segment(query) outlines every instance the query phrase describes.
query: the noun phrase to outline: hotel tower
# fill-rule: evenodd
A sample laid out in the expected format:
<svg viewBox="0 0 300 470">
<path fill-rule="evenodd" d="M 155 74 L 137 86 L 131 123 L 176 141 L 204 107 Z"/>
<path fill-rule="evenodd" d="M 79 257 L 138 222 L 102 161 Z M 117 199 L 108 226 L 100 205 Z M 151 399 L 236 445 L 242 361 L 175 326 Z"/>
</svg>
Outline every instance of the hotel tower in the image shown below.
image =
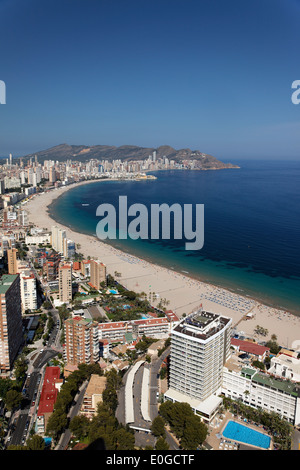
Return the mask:
<svg viewBox="0 0 300 470">
<path fill-rule="evenodd" d="M 222 382 L 223 366 L 230 353 L 230 343 L 232 319 L 205 311 L 201 308 L 183 319 L 171 332 L 171 348 L 170 357 L 169 388 L 164 397 L 172 401 L 185 402 L 189 403 L 195 412 L 208 422 L 213 418 L 221 402 L 220 394 Z"/>
</svg>

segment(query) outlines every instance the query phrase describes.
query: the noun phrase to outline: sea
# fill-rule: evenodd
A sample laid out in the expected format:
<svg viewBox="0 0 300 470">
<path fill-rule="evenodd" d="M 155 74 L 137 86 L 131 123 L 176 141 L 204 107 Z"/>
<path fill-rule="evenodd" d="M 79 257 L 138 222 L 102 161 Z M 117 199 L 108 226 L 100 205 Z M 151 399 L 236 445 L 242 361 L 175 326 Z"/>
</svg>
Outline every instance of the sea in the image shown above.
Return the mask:
<svg viewBox="0 0 300 470">
<path fill-rule="evenodd" d="M 300 315 L 300 273 L 299 269 L 300 213 L 300 161 L 241 160 L 231 162 L 241 166 L 237 169 L 211 170 L 206 171 L 188 170 L 168 170 L 151 172 L 158 179 L 142 181 L 125 180 L 117 181 L 108 180 L 80 186 L 72 188 L 53 201 L 49 208 L 50 215 L 58 222 L 78 232 L 96 236 L 96 228 L 100 218 L 96 213 L 97 207 L 102 204 L 113 204 L 118 214 L 119 196 L 127 196 L 128 206 L 137 203 L 142 204 L 150 210 L 150 204 L 180 204 L 184 213 L 184 204 L 195 206 L 202 203 L 204 210 L 204 245 L 200 250 L 185 250 L 185 240 L 174 239 L 172 231 L 170 239 L 147 240 L 141 239 L 134 240 L 129 237 L 125 240 L 118 239 L 105 241 L 118 249 L 194 278 L 258 300 L 268 305 Z"/>
</svg>

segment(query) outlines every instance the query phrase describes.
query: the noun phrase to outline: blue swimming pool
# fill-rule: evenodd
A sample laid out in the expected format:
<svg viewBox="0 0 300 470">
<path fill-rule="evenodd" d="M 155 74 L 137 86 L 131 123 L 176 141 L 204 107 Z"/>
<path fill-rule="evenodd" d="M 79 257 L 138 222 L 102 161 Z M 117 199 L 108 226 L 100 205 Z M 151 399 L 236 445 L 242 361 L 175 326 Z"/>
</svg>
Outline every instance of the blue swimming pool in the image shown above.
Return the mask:
<svg viewBox="0 0 300 470">
<path fill-rule="evenodd" d="M 233 421 L 229 421 L 226 426 L 222 434 L 224 438 L 226 438 L 247 444 L 266 449 L 270 447 L 271 438 L 263 433 L 259 432 L 241 424 Z"/>
</svg>

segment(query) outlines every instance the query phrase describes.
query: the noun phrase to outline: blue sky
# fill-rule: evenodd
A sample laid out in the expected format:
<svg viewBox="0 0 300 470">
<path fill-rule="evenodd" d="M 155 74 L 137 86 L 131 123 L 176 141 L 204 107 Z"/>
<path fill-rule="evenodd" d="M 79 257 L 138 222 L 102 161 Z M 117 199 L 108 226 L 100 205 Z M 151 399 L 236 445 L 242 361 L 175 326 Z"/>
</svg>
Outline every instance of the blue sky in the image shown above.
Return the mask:
<svg viewBox="0 0 300 470">
<path fill-rule="evenodd" d="M 300 0 L 150 0 L 25 0 L 0 0 L 0 79 L 6 83 L 6 105 L 0 105 L 0 156 L 10 153 L 17 157 L 62 143 L 93 145 L 135 145 L 154 147 L 170 145 L 176 148 L 198 149 L 224 160 L 248 158 L 271 158 L 300 159 L 300 105 L 294 105 L 291 100 L 293 80 L 300 80 L 299 48 L 300 44 Z"/>
</svg>

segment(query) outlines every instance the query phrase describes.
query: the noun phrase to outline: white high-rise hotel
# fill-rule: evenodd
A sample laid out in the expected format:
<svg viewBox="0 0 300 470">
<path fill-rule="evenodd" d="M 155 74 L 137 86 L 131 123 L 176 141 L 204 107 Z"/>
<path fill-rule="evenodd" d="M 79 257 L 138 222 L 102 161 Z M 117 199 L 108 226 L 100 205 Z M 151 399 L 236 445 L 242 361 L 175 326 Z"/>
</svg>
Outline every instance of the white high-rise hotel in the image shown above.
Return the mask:
<svg viewBox="0 0 300 470">
<path fill-rule="evenodd" d="M 204 420 L 211 421 L 223 400 L 219 396 L 221 392 L 223 369 L 224 364 L 230 354 L 230 344 L 232 319 L 212 313 L 200 309 L 183 319 L 171 332 L 171 347 L 170 360 L 169 389 L 165 394 L 165 398 L 174 401 L 189 403 L 196 414 L 201 415 Z"/>
</svg>

